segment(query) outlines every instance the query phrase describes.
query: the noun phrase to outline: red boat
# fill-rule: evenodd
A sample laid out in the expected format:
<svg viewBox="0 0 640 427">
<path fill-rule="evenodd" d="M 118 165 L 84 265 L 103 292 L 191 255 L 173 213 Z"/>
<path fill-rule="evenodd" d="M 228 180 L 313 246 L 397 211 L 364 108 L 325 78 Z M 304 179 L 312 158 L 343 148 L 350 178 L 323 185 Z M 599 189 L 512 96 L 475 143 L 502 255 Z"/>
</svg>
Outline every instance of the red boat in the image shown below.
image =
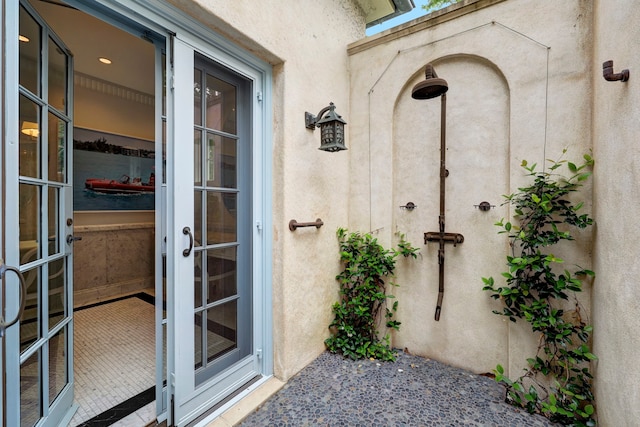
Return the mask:
<svg viewBox="0 0 640 427">
<path fill-rule="evenodd" d="M 118 180 L 114 180 L 95 178 L 88 178 L 85 182 L 85 187 L 86 189 L 101 193 L 114 194 L 130 194 L 153 193 L 155 190 L 155 181 L 154 174 L 151 174 L 149 182 L 145 183 L 139 178 L 130 179 L 129 175 L 124 175 Z"/>
</svg>

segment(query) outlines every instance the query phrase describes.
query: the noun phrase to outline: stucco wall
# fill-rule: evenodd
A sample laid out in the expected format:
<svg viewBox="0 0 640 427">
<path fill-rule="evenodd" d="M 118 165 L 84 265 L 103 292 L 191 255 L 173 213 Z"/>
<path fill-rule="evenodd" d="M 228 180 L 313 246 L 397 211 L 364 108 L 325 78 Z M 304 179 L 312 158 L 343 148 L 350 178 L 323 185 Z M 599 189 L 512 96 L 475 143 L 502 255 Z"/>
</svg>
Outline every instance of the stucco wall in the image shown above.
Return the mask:
<svg viewBox="0 0 640 427">
<path fill-rule="evenodd" d="M 640 10 L 635 0 L 612 1 L 597 0 L 594 7 L 594 22 L 595 44 L 593 63 L 594 113 L 593 122 L 595 164 L 595 217 L 597 221 L 594 259 L 597 276 L 594 287 L 594 352 L 599 358 L 596 364 L 596 394 L 600 426 L 636 426 L 640 415 L 640 370 L 638 366 L 640 346 L 640 321 L 638 306 L 640 299 L 640 287 L 637 282 L 640 274 L 640 266 L 637 262 L 640 226 L 635 213 L 640 202 L 640 155 L 638 145 L 640 130 L 640 58 L 637 47 L 640 36 Z M 630 70 L 629 82 L 606 82 L 602 76 L 602 62 L 613 59 L 616 73 L 624 68 Z"/>
<path fill-rule="evenodd" d="M 324 350 L 324 339 L 328 337 L 332 303 L 338 299 L 337 285 L 334 279 L 339 267 L 335 230 L 339 227 L 348 225 L 349 168 L 349 152 L 327 153 L 319 150 L 319 131 L 307 130 L 304 125 L 304 111 L 316 114 L 332 101 L 349 124 L 349 78 L 347 44 L 364 37 L 365 25 L 364 15 L 356 3 L 342 0 L 279 2 L 242 2 L 234 0 L 172 0 L 175 4 L 235 43 L 274 65 L 273 112 L 273 260 L 274 368 L 276 376 L 285 380 L 305 366 Z M 325 225 L 321 228 L 302 228 L 292 233 L 288 228 L 288 220 L 295 219 L 300 222 L 313 221 L 321 217 Z"/>
<path fill-rule="evenodd" d="M 400 332 L 395 334 L 393 344 L 408 351 L 480 372 L 490 372 L 498 362 L 507 368 L 509 375 L 516 376 L 526 364 L 526 358 L 535 353 L 536 342 L 526 325 L 515 325 L 491 313 L 498 307 L 482 289 L 481 277 L 493 276 L 499 281 L 509 243 L 492 223 L 510 215 L 508 206 L 501 206 L 503 194 L 515 191 L 526 180 L 521 160 L 543 164 L 545 158 L 558 159 L 566 147 L 570 159 L 580 159 L 591 147 L 591 3 L 578 0 L 559 2 L 554 0 L 534 1 L 469 0 L 444 12 L 421 18 L 373 37 L 356 42 L 349 47 L 351 63 L 350 158 L 351 165 L 350 228 L 374 232 L 386 244 L 397 242 L 396 232 L 406 233 L 408 240 L 421 248 L 422 255 L 416 262 L 401 263 L 396 294 L 399 302 Z M 450 82 L 447 97 L 447 134 L 446 231 L 464 234 L 464 244 L 446 247 L 444 305 L 439 323 L 434 320 L 438 283 L 437 243 L 422 244 L 423 232 L 438 231 L 439 193 L 439 151 L 440 107 L 438 99 L 418 101 L 411 99 L 411 88 L 424 78 L 424 65 L 432 62 L 439 76 Z M 590 266 L 591 230 L 578 235 L 576 246 L 562 250 L 564 257 L 582 266 Z M 484 200 L 497 207 L 484 213 L 474 207 Z M 591 211 L 591 184 L 585 186 L 586 210 Z M 589 285 L 580 300 L 588 312 L 590 290 Z M 411 200 L 419 207 L 412 212 L 399 208 Z"/>
</svg>

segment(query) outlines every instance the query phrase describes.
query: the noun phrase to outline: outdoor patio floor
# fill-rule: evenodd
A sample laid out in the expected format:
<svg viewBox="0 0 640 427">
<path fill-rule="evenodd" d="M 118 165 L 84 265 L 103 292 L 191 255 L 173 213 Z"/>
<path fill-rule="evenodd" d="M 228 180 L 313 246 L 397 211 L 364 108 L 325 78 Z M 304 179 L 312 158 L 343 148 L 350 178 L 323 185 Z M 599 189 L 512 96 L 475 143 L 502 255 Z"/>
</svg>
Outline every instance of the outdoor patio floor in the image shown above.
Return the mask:
<svg viewBox="0 0 640 427">
<path fill-rule="evenodd" d="M 504 402 L 505 389 L 490 378 L 475 374 L 428 359 L 401 353 L 396 362 L 383 362 L 368 360 L 355 361 L 346 359 L 341 356 L 325 352 L 286 383 L 287 384 L 239 424 L 243 426 L 468 426 L 553 426 L 546 418 L 536 415 L 531 415 Z"/>
</svg>

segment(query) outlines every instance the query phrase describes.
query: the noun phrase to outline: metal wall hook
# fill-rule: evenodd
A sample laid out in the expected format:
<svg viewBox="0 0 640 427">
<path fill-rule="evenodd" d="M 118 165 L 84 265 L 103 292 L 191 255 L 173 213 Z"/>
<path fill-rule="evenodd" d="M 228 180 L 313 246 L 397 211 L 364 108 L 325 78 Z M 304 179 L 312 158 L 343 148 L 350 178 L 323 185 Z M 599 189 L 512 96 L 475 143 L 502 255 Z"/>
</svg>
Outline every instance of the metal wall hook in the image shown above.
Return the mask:
<svg viewBox="0 0 640 427">
<path fill-rule="evenodd" d="M 619 73 L 613 73 L 613 62 L 614 61 L 610 60 L 603 63 L 603 77 L 608 81 L 620 81 L 625 82 L 629 80 L 629 69 L 624 69 Z"/>
</svg>

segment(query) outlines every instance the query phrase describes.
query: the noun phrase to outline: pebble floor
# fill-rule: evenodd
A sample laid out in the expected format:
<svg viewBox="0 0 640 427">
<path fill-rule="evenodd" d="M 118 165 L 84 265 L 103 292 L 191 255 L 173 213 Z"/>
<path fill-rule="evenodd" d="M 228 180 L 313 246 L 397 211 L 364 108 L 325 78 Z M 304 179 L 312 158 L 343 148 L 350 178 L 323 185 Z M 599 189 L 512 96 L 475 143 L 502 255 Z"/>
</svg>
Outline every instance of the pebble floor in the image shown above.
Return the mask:
<svg viewBox="0 0 640 427">
<path fill-rule="evenodd" d="M 242 422 L 241 426 L 459 426 L 554 426 L 546 418 L 536 415 L 531 415 L 504 402 L 505 389 L 492 379 L 427 359 L 400 352 L 397 362 L 383 362 L 367 360 L 354 361 L 326 352 L 288 381 L 285 386 Z"/>
</svg>

